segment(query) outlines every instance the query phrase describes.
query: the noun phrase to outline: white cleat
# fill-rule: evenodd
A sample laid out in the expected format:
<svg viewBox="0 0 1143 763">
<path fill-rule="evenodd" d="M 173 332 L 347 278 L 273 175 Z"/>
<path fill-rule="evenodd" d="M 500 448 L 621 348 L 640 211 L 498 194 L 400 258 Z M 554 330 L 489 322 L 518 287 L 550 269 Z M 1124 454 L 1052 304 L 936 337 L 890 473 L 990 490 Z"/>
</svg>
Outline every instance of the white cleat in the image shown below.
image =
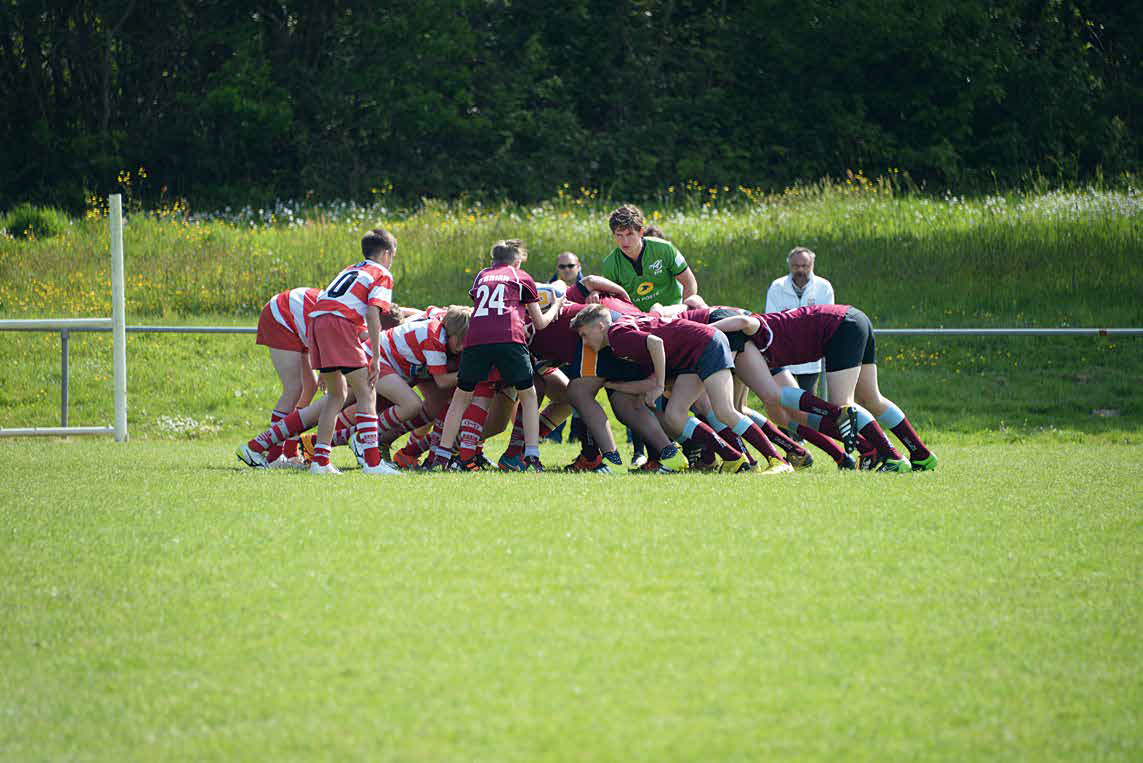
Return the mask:
<svg viewBox="0 0 1143 763">
<path fill-rule="evenodd" d="M 348 443 L 359 464 L 362 468 L 366 468 L 365 453 L 365 448 L 358 440 L 357 433 L 354 432 L 350 434 Z"/>
<path fill-rule="evenodd" d="M 310 474 L 317 474 L 321 475 L 332 474 L 341 474 L 341 471 L 331 463 L 320 465 L 316 463 L 311 463 L 308 470 Z"/>
<path fill-rule="evenodd" d="M 236 450 L 236 455 L 240 461 L 252 468 L 269 468 L 269 464 L 264 454 L 251 450 L 248 445 L 243 445 Z"/>
<path fill-rule="evenodd" d="M 362 473 L 369 475 L 402 475 L 402 472 L 394 465 L 385 461 L 381 461 L 377 466 L 371 467 L 365 464 L 362 468 Z"/>
</svg>

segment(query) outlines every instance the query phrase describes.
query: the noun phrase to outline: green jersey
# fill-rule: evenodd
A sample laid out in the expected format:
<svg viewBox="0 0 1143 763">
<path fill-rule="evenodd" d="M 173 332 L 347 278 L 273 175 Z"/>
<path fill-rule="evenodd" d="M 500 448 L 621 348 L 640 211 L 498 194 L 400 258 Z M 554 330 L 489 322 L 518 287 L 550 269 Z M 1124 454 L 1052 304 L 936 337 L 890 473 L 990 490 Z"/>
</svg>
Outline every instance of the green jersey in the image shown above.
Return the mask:
<svg viewBox="0 0 1143 763">
<path fill-rule="evenodd" d="M 643 251 L 634 263 L 617 247 L 603 260 L 601 275 L 625 288 L 634 304 L 643 311 L 647 311 L 653 304 L 674 305 L 682 302 L 682 287 L 675 277 L 687 269 L 688 265 L 679 250 L 669 241 L 652 237 L 643 237 Z"/>
</svg>

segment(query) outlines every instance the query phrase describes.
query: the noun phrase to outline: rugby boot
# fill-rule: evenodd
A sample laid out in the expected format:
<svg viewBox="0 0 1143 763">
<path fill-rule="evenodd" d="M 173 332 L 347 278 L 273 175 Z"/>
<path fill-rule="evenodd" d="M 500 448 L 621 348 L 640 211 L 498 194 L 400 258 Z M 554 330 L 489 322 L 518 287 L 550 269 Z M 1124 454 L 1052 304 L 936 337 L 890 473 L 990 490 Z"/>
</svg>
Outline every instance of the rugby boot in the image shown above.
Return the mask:
<svg viewBox="0 0 1143 763">
<path fill-rule="evenodd" d="M 475 458 L 465 460 L 455 456 L 448 462 L 447 471 L 462 472 L 480 472 L 481 468 L 477 463 Z"/>
<path fill-rule="evenodd" d="M 858 445 L 858 432 L 856 412 L 852 406 L 841 406 L 840 412 L 835 420 L 838 431 L 841 437 L 844 448 L 847 453 L 851 453 L 857 449 Z"/>
<path fill-rule="evenodd" d="M 518 456 L 508 456 L 506 453 L 501 455 L 498 461 L 498 467 L 500 471 L 507 472 L 516 472 L 523 471 L 523 466 L 522 457 Z"/>
<path fill-rule="evenodd" d="M 413 456 L 406 454 L 403 450 L 399 450 L 393 458 L 393 462 L 398 468 L 407 470 L 419 468 L 419 459 Z"/>
<path fill-rule="evenodd" d="M 874 470 L 876 472 L 899 473 L 907 473 L 912 471 L 912 466 L 907 459 L 899 459 L 885 458 L 880 460 Z"/>
<path fill-rule="evenodd" d="M 308 469 L 310 474 L 326 475 L 327 474 L 341 474 L 342 472 L 335 466 L 331 463 L 321 465 L 311 462 Z"/>
<path fill-rule="evenodd" d="M 749 463 L 745 457 L 740 455 L 737 459 L 723 459 L 718 471 L 725 473 L 744 473 L 753 471 L 754 467 Z"/>
<path fill-rule="evenodd" d="M 528 472 L 543 472 L 544 470 L 543 466 L 539 458 L 534 456 L 526 456 L 523 461 L 523 471 Z"/>
<path fill-rule="evenodd" d="M 786 474 L 794 473 L 795 469 L 791 464 L 776 458 L 767 458 L 768 464 L 759 474 L 767 475 Z"/>
<path fill-rule="evenodd" d="M 684 471 L 689 468 L 689 463 L 685 454 L 679 448 L 674 448 L 675 453 L 667 457 L 663 457 L 663 453 L 660 453 L 660 466 L 667 472 L 675 473 Z"/>
<path fill-rule="evenodd" d="M 260 452 L 254 451 L 247 445 L 244 444 L 235 451 L 237 458 L 249 467 L 261 469 L 269 468 L 269 464 L 264 454 Z"/>
<path fill-rule="evenodd" d="M 787 456 L 787 462 L 793 469 L 798 471 L 810 468 L 814 462 L 812 455 L 807 450 L 800 454 L 796 453 L 792 453 Z"/>
<path fill-rule="evenodd" d="M 854 458 L 849 454 L 843 454 L 844 456 L 843 460 L 837 463 L 838 471 L 857 470 L 858 466 Z"/>
<path fill-rule="evenodd" d="M 939 459 L 930 451 L 930 455 L 925 459 L 918 461 L 911 461 L 911 466 L 913 471 L 930 471 L 935 470 Z"/>
<path fill-rule="evenodd" d="M 597 455 L 594 459 L 585 458 L 581 452 L 572 463 L 564 467 L 563 471 L 568 472 L 585 472 L 592 471 L 597 467 L 602 464 L 603 460 L 602 454 Z"/>
</svg>

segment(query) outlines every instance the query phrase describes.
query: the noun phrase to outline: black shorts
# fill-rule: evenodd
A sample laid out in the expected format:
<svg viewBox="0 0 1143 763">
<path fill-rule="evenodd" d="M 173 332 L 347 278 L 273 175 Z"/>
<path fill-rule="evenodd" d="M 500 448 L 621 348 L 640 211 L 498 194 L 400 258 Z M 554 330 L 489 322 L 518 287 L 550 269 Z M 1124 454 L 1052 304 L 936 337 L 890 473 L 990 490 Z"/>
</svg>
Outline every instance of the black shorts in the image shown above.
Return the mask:
<svg viewBox="0 0 1143 763">
<path fill-rule="evenodd" d="M 863 365 L 876 363 L 875 337 L 869 318 L 858 308 L 850 307 L 832 337 L 826 342 L 824 350 L 825 372 L 838 371 Z"/>
<path fill-rule="evenodd" d="M 505 385 L 512 386 L 519 390 L 527 389 L 533 386 L 533 371 L 530 354 L 526 345 L 513 342 L 503 342 L 471 346 L 464 349 L 461 356 L 458 372 L 458 388 L 467 392 L 473 391 L 477 384 L 487 379 L 491 368 L 496 367 Z"/>
<path fill-rule="evenodd" d="M 734 362 L 727 336 L 717 331 L 699 359 L 696 368 L 692 371 L 704 380 L 721 370 L 734 368 Z"/>
<path fill-rule="evenodd" d="M 741 352 L 749 339 L 745 333 L 741 331 L 724 333 L 728 340 L 731 351 L 735 353 Z M 719 308 L 712 311 L 709 315 L 708 324 L 712 324 L 720 320 L 730 317 L 739 316 L 744 314 L 742 310 L 725 308 Z"/>
</svg>

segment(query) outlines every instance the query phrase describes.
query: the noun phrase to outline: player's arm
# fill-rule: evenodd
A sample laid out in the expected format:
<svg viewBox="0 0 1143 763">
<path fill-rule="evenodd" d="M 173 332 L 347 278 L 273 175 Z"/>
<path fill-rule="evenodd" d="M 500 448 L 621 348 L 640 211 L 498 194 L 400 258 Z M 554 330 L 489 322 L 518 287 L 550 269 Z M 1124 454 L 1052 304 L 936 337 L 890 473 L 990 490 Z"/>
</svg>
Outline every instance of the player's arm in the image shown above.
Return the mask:
<svg viewBox="0 0 1143 763">
<path fill-rule="evenodd" d="M 609 279 L 602 276 L 594 275 L 590 275 L 582 277 L 581 282 L 587 291 L 598 291 L 617 295 L 630 302 L 630 297 L 627 291 L 620 285 Z"/>
<path fill-rule="evenodd" d="M 682 300 L 686 300 L 690 297 L 697 295 L 698 291 L 697 284 L 697 280 L 692 270 L 688 267 L 676 275 L 676 279 L 682 287 Z"/>
<path fill-rule="evenodd" d="M 458 375 L 456 371 L 437 374 L 430 374 L 437 387 L 443 389 L 453 388 L 457 385 Z"/>
<path fill-rule="evenodd" d="M 380 351 L 379 344 L 381 329 L 381 311 L 376 305 L 367 305 L 365 315 L 370 347 L 372 354 L 369 360 L 369 377 L 371 381 L 375 379 L 379 370 L 379 357 Z"/>
<path fill-rule="evenodd" d="M 754 335 L 760 328 L 760 321 L 756 318 L 750 315 L 741 315 L 724 318 L 709 325 L 725 333 L 740 331 L 748 335 Z"/>
<path fill-rule="evenodd" d="M 686 304 L 671 305 L 663 305 L 656 302 L 648 312 L 659 315 L 664 318 L 671 318 L 690 309 Z"/>
<path fill-rule="evenodd" d="M 541 310 L 537 302 L 529 302 L 526 306 L 529 316 L 536 331 L 540 331 L 547 327 L 558 315 L 560 308 L 564 302 L 564 297 L 557 297 L 545 312 Z"/>
</svg>

